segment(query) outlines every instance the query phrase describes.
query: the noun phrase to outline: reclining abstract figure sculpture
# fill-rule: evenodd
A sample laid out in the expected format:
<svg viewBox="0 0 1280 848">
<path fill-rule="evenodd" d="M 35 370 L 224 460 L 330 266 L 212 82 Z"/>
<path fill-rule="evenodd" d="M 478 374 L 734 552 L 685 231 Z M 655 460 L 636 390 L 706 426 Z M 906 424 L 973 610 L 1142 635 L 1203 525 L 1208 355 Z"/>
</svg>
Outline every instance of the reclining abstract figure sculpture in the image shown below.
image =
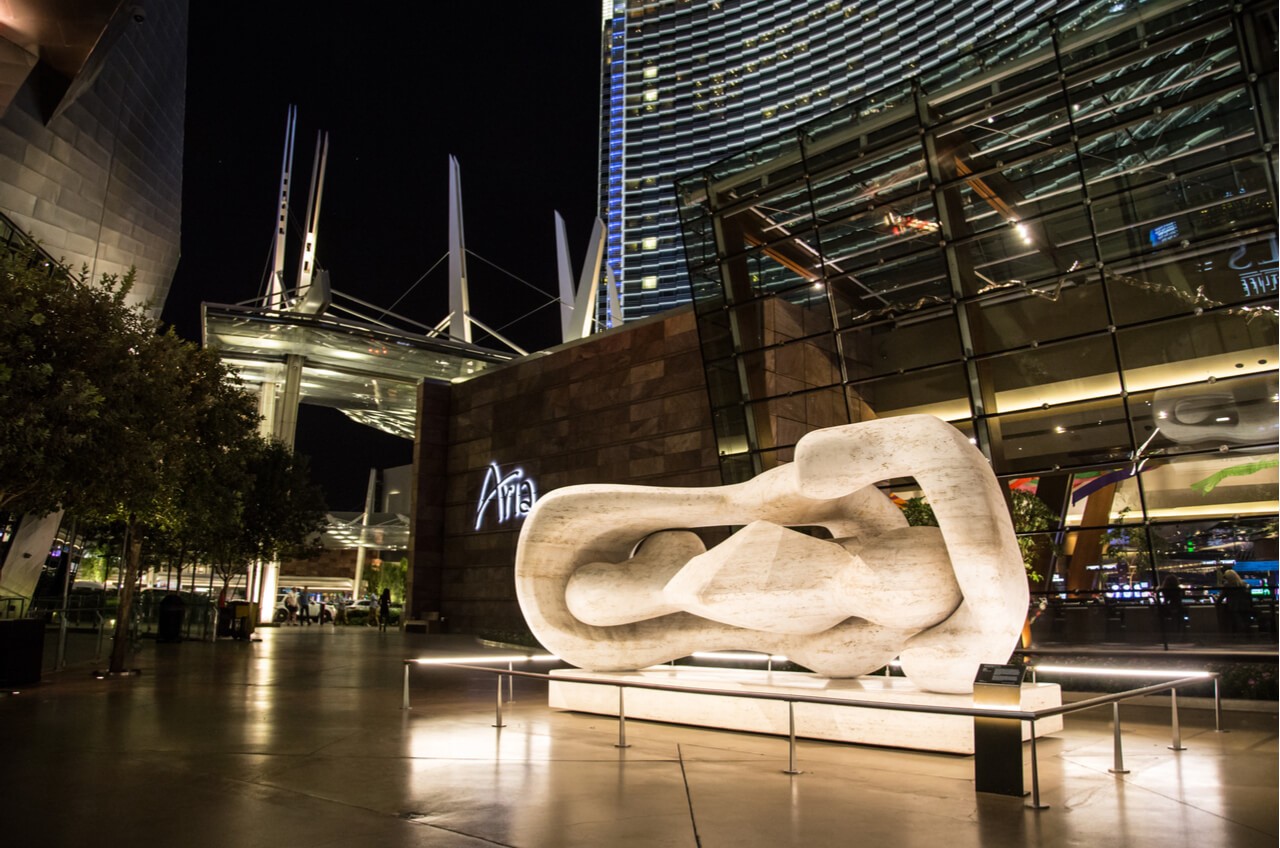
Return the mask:
<svg viewBox="0 0 1280 848">
<path fill-rule="evenodd" d="M 957 429 L 931 416 L 913 415 L 830 428 L 809 433 L 796 444 L 795 460 L 741 484 L 704 488 L 673 488 L 599 484 L 564 487 L 542 496 L 528 516 L 520 536 L 515 568 L 517 596 L 530 628 L 545 647 L 576 666 L 597 671 L 636 669 L 706 650 L 745 649 L 779 653 L 827 677 L 854 677 L 871 672 L 898 656 L 905 675 L 923 689 L 946 693 L 970 693 L 979 663 L 1006 663 L 1021 630 L 1029 596 L 1023 563 L 1000 487 L 983 456 Z M 913 476 L 929 498 L 940 527 L 911 527 L 876 482 Z M 746 525 L 711 551 L 687 527 Z M 787 526 L 824 526 L 833 538 L 817 539 Z"/>
</svg>

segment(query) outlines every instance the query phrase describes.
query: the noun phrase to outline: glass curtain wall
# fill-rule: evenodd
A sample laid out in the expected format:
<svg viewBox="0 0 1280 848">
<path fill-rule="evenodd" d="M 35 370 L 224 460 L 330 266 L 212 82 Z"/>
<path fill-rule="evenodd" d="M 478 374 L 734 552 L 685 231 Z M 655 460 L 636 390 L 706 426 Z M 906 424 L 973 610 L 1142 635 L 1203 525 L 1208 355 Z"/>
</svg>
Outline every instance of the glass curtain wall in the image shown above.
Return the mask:
<svg viewBox="0 0 1280 848">
<path fill-rule="evenodd" d="M 913 413 L 936 414 L 969 435 L 1007 487 L 1028 563 L 1051 596 L 1155 602 L 1161 580 L 1172 574 L 1191 597 L 1222 602 L 1228 567 L 1248 581 L 1259 604 L 1274 596 L 1276 574 L 1277 438 L 1276 10 L 1274 4 L 1211 2 L 1090 3 L 1074 7 L 677 181 L 684 237 L 725 482 L 740 481 L 791 458 L 795 442 L 812 429 Z M 904 479 L 885 486 L 906 500 L 918 492 Z"/>
</svg>

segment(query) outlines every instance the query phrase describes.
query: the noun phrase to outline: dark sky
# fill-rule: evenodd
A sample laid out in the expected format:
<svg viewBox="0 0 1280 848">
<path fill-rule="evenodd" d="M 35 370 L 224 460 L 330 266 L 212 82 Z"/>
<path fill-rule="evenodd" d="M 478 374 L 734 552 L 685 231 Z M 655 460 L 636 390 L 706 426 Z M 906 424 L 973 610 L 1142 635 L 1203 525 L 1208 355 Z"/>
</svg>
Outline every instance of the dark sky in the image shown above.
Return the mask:
<svg viewBox="0 0 1280 848">
<path fill-rule="evenodd" d="M 397 300 L 447 251 L 448 154 L 461 161 L 467 249 L 548 293 L 543 296 L 475 258 L 468 259 L 472 314 L 529 350 L 558 342 L 558 314 L 552 306 L 517 321 L 556 293 L 553 209 L 565 216 L 575 269 L 580 264 L 597 206 L 600 4 L 589 0 L 530 3 L 371 3 L 351 5 L 275 0 L 238 9 L 235 15 L 224 4 L 190 3 L 182 237 L 182 255 L 162 317 L 184 336 L 198 341 L 200 302 L 235 303 L 258 295 L 271 245 L 287 105 L 299 106 L 287 279 L 293 279 L 317 130 L 330 132 L 330 148 L 317 243 L 317 262 L 330 271 L 333 288 L 385 307 Z M 329 492 L 330 509 L 360 509 L 369 469 L 411 462 L 411 443 L 349 422 L 338 411 L 303 406 L 296 448 L 311 457 L 313 474 Z M 394 308 L 396 313 L 432 325 L 447 314 L 447 263 L 442 263 Z"/>
</svg>

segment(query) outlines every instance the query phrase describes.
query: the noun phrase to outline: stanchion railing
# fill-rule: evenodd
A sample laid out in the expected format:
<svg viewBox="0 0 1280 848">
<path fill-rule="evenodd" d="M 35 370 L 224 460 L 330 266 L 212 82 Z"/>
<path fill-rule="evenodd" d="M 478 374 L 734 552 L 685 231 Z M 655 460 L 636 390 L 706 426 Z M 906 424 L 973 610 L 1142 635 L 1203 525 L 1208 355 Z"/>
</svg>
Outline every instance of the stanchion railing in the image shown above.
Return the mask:
<svg viewBox="0 0 1280 848">
<path fill-rule="evenodd" d="M 1038 758 L 1035 740 L 1035 722 L 1109 704 L 1113 704 L 1114 746 L 1114 766 L 1110 772 L 1124 775 L 1119 705 L 1122 701 L 1166 691 L 1176 694 L 1178 688 L 1202 683 L 1211 676 L 1217 684 L 1217 672 L 1196 672 L 1189 676 L 1160 682 L 1136 689 L 1103 695 L 1055 707 L 1032 710 L 1016 710 L 884 702 L 854 701 L 829 697 L 734 690 L 719 690 L 640 681 L 559 677 L 544 673 L 512 670 L 511 663 L 538 660 L 558 660 L 553 655 L 518 655 L 456 658 L 405 659 L 402 709 L 410 709 L 409 670 L 412 665 L 445 667 L 497 675 L 498 689 L 496 727 L 502 727 L 502 675 L 570 684 L 616 686 L 619 690 L 619 747 L 625 747 L 625 715 L 622 692 L 627 688 L 661 691 L 677 693 L 787 702 L 790 723 L 789 742 L 789 767 L 783 773 L 798 775 L 794 704 L 809 703 L 850 708 L 1017 720 L 1031 723 L 1032 799 L 1028 807 L 1038 810 L 1049 808 L 1040 802 Z M 1183 750 L 1175 702 L 1172 714 L 1173 751 Z M 494 668 L 474 664 L 475 662 L 508 662 L 508 668 Z"/>
</svg>

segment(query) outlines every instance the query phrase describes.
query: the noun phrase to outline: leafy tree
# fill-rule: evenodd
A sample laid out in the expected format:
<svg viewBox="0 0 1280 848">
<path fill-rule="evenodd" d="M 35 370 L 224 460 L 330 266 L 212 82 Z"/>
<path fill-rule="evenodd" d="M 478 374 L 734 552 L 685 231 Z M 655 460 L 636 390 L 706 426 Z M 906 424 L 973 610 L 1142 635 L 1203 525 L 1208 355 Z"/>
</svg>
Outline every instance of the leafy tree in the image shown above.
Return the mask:
<svg viewBox="0 0 1280 848">
<path fill-rule="evenodd" d="M 1058 526 L 1057 516 L 1038 497 L 1022 491 L 1011 491 L 1012 508 L 1011 518 L 1015 531 L 1021 534 L 1054 529 Z M 1036 582 L 1043 578 L 1035 569 L 1046 554 L 1056 550 L 1056 546 L 1044 535 L 1033 536 L 1019 535 L 1017 540 L 1028 578 Z M 910 526 L 939 526 L 932 508 L 921 495 L 907 500 L 901 507 Z"/>
<path fill-rule="evenodd" d="M 123 378 L 117 367 L 134 341 L 152 332 L 152 325 L 142 308 L 127 303 L 133 277 L 104 277 L 96 286 L 62 268 L 46 264 L 34 251 L 0 252 L 0 410 L 0 510 L 44 514 L 56 511 L 102 483 L 101 462 L 116 452 L 116 447 L 99 435 L 103 420 L 113 415 L 113 396 Z"/>
<path fill-rule="evenodd" d="M 374 595 L 380 597 L 383 589 L 390 589 L 392 601 L 400 603 L 404 601 L 408 563 L 407 557 L 396 560 L 382 560 L 376 571 L 376 582 L 371 580 Z"/>
<path fill-rule="evenodd" d="M 242 528 L 244 549 L 255 559 L 266 561 L 313 556 L 320 551 L 320 536 L 327 524 L 327 508 L 321 488 L 310 480 L 308 459 L 304 456 L 294 454 L 280 442 L 265 442 L 258 440 L 246 455 L 246 467 L 250 480 L 245 492 Z"/>
<path fill-rule="evenodd" d="M 92 521 L 124 523 L 124 558 L 112 671 L 124 668 L 131 605 L 146 534 L 179 527 L 185 484 L 199 477 L 199 469 L 218 466 L 228 447 L 252 435 L 256 412 L 250 400 L 233 384 L 216 356 L 170 334 L 161 334 L 143 306 L 128 303 L 133 277 L 105 277 L 95 284 L 20 252 L 0 256 L 0 409 L 0 509 L 45 513 L 67 507 Z"/>
<path fill-rule="evenodd" d="M 112 671 L 123 670 L 127 645 L 126 630 L 145 537 L 150 531 L 178 529 L 190 512 L 181 506 L 199 493 L 187 489 L 193 480 L 207 480 L 206 469 L 224 466 L 226 454 L 253 435 L 256 413 L 251 400 L 232 383 L 216 355 L 175 337 L 171 332 L 138 337 L 118 363 L 125 376 L 115 388 L 111 415 L 102 417 L 98 437 L 116 446 L 116 451 L 101 470 L 101 478 L 110 484 L 82 495 L 84 510 L 125 521 L 125 564 L 111 664 Z M 211 481 L 214 489 L 223 493 L 232 488 L 219 481 Z"/>
</svg>

